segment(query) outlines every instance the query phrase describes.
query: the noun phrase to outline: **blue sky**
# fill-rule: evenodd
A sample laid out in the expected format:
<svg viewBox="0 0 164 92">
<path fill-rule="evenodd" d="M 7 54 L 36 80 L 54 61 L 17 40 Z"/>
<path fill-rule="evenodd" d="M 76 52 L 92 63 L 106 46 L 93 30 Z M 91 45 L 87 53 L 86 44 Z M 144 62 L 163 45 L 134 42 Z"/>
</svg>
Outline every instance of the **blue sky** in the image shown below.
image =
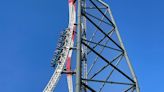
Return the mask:
<svg viewBox="0 0 164 92">
<path fill-rule="evenodd" d="M 50 66 L 50 61 L 56 46 L 57 40 L 59 36 L 59 32 L 67 27 L 68 19 L 68 13 L 67 0 L 0 0 L 0 88 L 1 92 L 41 92 L 52 74 L 53 70 Z M 164 1 L 162 0 L 154 1 L 156 0 L 104 0 L 111 4 L 110 5 L 114 16 L 118 26 L 125 46 L 128 52 L 138 78 L 141 90 L 141 92 L 164 92 L 163 86 L 164 78 L 163 68 L 164 62 L 163 63 L 164 41 L 163 31 L 164 17 Z"/>
</svg>

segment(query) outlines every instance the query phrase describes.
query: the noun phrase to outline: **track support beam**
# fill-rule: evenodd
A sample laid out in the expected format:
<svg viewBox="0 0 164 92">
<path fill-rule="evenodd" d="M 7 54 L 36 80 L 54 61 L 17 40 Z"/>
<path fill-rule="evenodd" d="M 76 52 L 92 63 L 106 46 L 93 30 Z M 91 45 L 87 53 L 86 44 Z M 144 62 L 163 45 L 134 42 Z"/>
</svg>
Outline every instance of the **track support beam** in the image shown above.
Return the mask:
<svg viewBox="0 0 164 92">
<path fill-rule="evenodd" d="M 82 29 L 81 24 L 81 2 L 82 4 L 81 0 L 78 0 L 78 24 L 77 39 L 77 58 L 76 62 L 77 60 L 76 64 L 77 62 L 76 67 L 76 92 L 81 92 L 81 53 L 82 55 L 81 50 L 81 37 L 82 39 L 81 35 L 82 31 L 81 27 Z"/>
</svg>

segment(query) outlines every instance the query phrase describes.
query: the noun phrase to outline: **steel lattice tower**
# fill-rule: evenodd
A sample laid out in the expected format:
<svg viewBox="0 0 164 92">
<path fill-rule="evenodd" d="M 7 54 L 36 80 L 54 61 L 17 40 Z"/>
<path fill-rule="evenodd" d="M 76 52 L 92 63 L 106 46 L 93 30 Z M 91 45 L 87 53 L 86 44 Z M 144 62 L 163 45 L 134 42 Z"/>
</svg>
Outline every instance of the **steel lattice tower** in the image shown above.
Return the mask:
<svg viewBox="0 0 164 92">
<path fill-rule="evenodd" d="M 111 12 L 109 5 L 102 0 L 68 0 L 69 4 L 69 24 L 67 29 L 61 33 L 61 37 L 58 44 L 53 58 L 51 63 L 55 70 L 49 82 L 43 91 L 44 92 L 53 92 L 57 84 L 60 79 L 61 75 L 66 74 L 67 78 L 68 88 L 68 92 L 74 92 L 72 91 L 79 92 L 140 92 L 136 76 L 133 69 L 127 53 L 125 49 L 122 41 L 117 27 Z M 73 58 L 72 52 L 74 51 L 76 55 L 76 60 L 74 61 L 70 59 Z M 76 24 L 76 4 L 77 6 L 77 17 L 78 21 Z M 71 64 L 72 62 L 76 62 L 76 66 L 75 69 L 72 69 L 75 64 Z M 75 30 L 77 26 L 77 31 Z"/>
</svg>

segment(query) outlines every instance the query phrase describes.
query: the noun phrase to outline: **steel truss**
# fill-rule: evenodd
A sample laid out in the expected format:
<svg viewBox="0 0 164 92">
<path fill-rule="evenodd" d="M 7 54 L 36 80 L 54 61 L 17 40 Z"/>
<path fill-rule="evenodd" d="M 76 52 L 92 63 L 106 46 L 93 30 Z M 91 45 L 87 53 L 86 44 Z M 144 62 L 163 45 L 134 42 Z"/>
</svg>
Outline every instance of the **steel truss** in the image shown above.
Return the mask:
<svg viewBox="0 0 164 92">
<path fill-rule="evenodd" d="M 86 36 L 88 31 L 92 31 L 91 35 L 86 38 L 81 37 L 81 42 L 89 51 L 87 52 L 87 56 L 95 54 L 95 59 L 93 59 L 93 61 L 90 65 L 88 64 L 89 69 L 87 79 L 82 77 L 80 77 L 81 83 L 82 81 L 81 86 L 85 87 L 92 92 L 102 92 L 104 87 L 104 91 L 122 92 L 139 92 L 139 90 L 138 83 L 131 64 L 126 51 L 123 44 L 113 17 L 109 6 L 104 2 L 100 0 L 88 0 L 84 1 L 84 0 L 79 1 L 79 5 L 81 1 L 81 5 L 81 14 L 78 15 L 81 16 L 80 21 L 85 21 L 81 19 L 85 19 L 86 23 L 93 29 L 88 28 L 87 32 L 86 30 Z M 95 67 L 97 62 L 101 62 L 101 63 L 105 62 L 106 64 L 101 66 L 100 64 L 99 66 L 100 69 L 94 70 L 94 66 Z M 128 72 L 125 72 L 125 66 L 119 67 L 121 62 L 125 62 L 127 64 L 126 68 L 130 69 L 129 70 Z M 115 85 L 119 85 L 115 90 L 110 87 L 111 84 L 111 86 Z M 112 77 L 112 76 L 116 76 L 118 77 L 122 76 L 121 79 L 113 78 Z M 105 52 L 109 49 L 110 49 L 111 53 L 110 53 Z M 106 76 L 106 78 L 102 78 L 98 76 Z M 91 62 L 88 58 L 88 63 Z M 106 73 L 105 75 L 103 72 L 104 70 Z M 113 73 L 117 71 L 117 74 Z M 109 84 L 107 90 L 107 84 Z M 111 55 L 109 54 L 115 54 L 113 55 L 109 56 Z M 102 54 L 106 53 L 106 55 Z M 80 28 L 78 31 L 81 30 Z M 95 83 L 96 85 L 92 84 Z M 95 29 L 95 31 L 92 30 Z M 100 87 L 100 88 L 97 87 L 101 86 Z M 84 5 L 85 2 L 85 7 Z M 109 57 L 104 57 L 107 56 Z M 116 80 L 118 81 L 113 81 Z"/>
<path fill-rule="evenodd" d="M 76 88 L 75 92 L 140 92 L 136 76 L 133 69 L 130 61 L 126 51 L 123 44 L 117 27 L 108 4 L 101 0 L 74 0 L 74 3 L 78 3 L 78 21 L 77 26 L 78 24 L 77 38 L 76 47 L 70 46 L 71 42 L 66 46 L 68 50 L 65 50 L 66 55 L 69 53 L 68 49 L 71 50 L 75 49 L 76 53 L 76 67 L 75 71 L 64 69 L 64 66 L 65 62 L 63 61 L 62 67 L 59 73 L 62 74 L 67 74 L 76 75 L 76 83 L 74 83 L 76 87 Z M 68 80 L 68 82 L 69 92 L 73 92 L 73 88 L 71 83 L 71 87 Z M 58 81 L 57 82 L 56 80 L 55 85 L 51 91 L 43 91 L 46 92 L 53 92 L 54 87 L 55 88 Z M 58 65 L 56 68 L 61 65 L 57 61 Z M 60 76 L 59 74 L 57 80 L 59 80 Z M 73 31 L 71 31 L 69 35 L 71 35 Z M 66 60 L 66 56 L 65 58 L 64 60 Z M 48 83 L 51 83 L 51 79 L 50 82 Z M 72 84 L 72 79 L 71 82 Z"/>
</svg>

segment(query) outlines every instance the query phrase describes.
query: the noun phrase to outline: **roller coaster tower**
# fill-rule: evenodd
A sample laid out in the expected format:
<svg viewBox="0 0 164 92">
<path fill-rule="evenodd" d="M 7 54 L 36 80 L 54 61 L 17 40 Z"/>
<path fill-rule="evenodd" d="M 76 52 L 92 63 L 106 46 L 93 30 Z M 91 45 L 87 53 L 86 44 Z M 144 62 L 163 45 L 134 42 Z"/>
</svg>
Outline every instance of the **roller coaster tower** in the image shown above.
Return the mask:
<svg viewBox="0 0 164 92">
<path fill-rule="evenodd" d="M 54 53 L 51 63 L 52 66 L 55 70 L 53 74 L 48 83 L 42 92 L 54 92 L 61 77 L 61 76 L 66 75 L 67 78 L 68 92 L 140 92 L 137 79 L 132 66 L 129 58 L 124 46 L 114 19 L 111 10 L 109 6 L 105 1 L 101 0 L 68 0 L 69 10 L 69 22 L 68 27 L 62 32 L 58 42 L 56 50 Z M 75 52 L 76 58 L 74 61 L 73 52 Z M 77 23 L 75 22 L 77 18 Z M 62 88 L 61 90 L 60 92 L 62 92 Z M 77 6 L 77 11 L 76 9 Z"/>
</svg>

